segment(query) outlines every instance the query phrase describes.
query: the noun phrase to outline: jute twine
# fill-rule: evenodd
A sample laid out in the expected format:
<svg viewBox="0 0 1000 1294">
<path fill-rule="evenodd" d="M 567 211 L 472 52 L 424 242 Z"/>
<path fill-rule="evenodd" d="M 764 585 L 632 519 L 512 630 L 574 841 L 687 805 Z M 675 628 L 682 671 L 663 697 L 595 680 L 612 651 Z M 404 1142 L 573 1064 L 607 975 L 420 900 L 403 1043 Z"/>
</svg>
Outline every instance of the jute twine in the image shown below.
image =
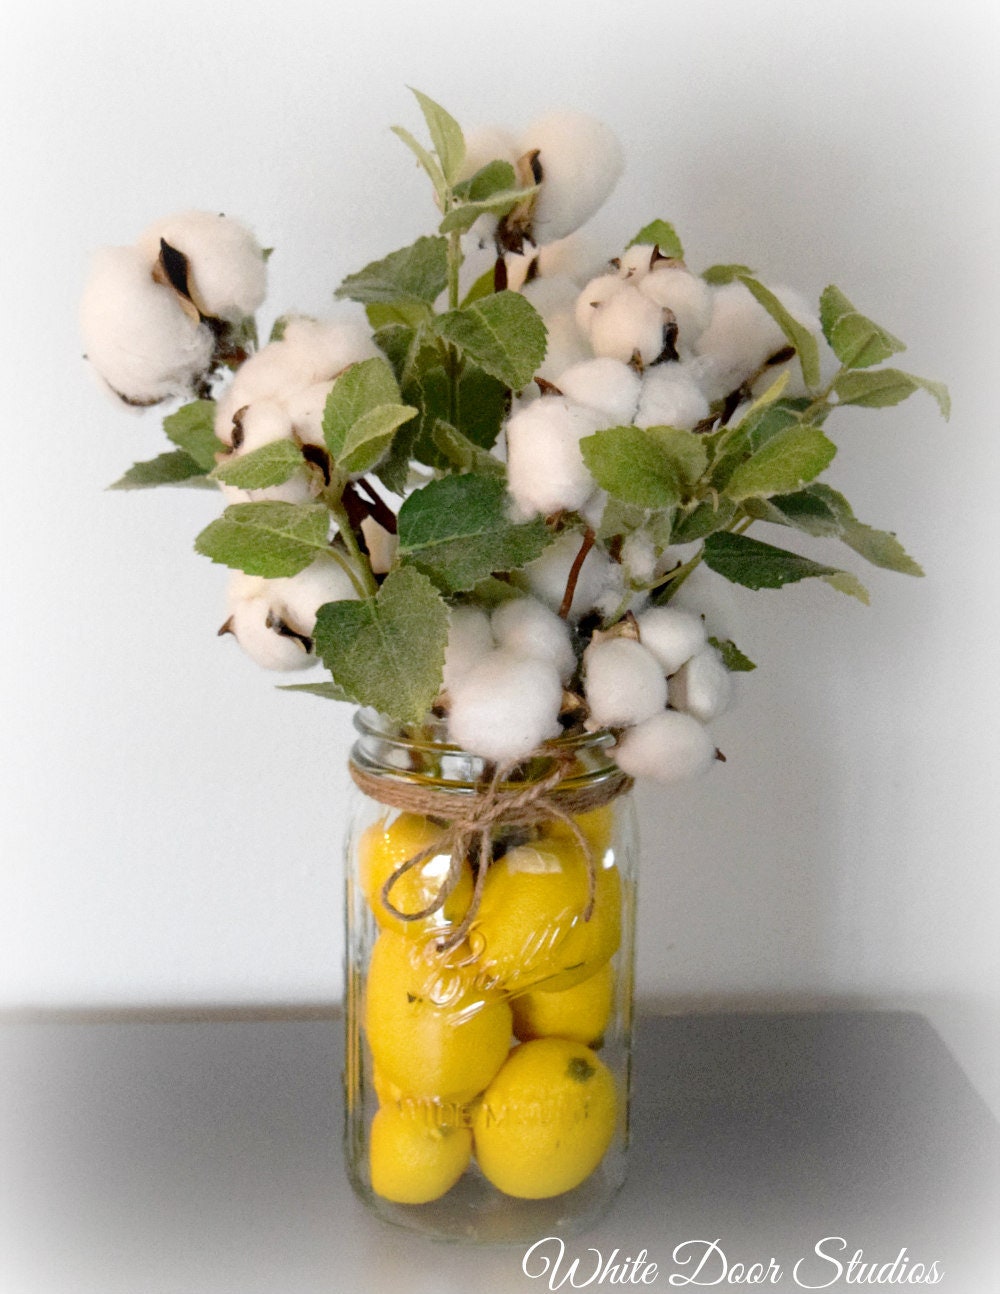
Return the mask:
<svg viewBox="0 0 1000 1294">
<path fill-rule="evenodd" d="M 588 922 L 593 913 L 596 892 L 597 864 L 593 847 L 576 822 L 575 816 L 608 804 L 631 788 L 632 779 L 619 770 L 590 785 L 576 788 L 563 787 L 574 759 L 572 753 L 543 750 L 534 753 L 552 761 L 552 767 L 541 779 L 521 784 L 508 784 L 508 777 L 527 760 L 523 758 L 497 767 L 490 778 L 472 792 L 461 796 L 367 772 L 351 761 L 349 766 L 353 781 L 365 795 L 384 804 L 416 815 L 446 818 L 440 839 L 410 857 L 394 870 L 381 888 L 381 902 L 394 917 L 405 922 L 426 920 L 442 909 L 460 880 L 464 860 L 476 857 L 477 865 L 473 895 L 462 921 L 438 944 L 442 952 L 454 949 L 466 938 L 478 912 L 487 872 L 493 858 L 491 835 L 494 826 L 526 827 L 557 820 L 565 825 L 582 850 L 588 869 L 588 898 L 582 917 Z M 441 853 L 450 853 L 449 870 L 434 898 L 418 912 L 403 912 L 392 903 L 391 891 L 408 872 Z M 447 816 L 442 813 L 442 801 L 449 800 Z"/>
</svg>

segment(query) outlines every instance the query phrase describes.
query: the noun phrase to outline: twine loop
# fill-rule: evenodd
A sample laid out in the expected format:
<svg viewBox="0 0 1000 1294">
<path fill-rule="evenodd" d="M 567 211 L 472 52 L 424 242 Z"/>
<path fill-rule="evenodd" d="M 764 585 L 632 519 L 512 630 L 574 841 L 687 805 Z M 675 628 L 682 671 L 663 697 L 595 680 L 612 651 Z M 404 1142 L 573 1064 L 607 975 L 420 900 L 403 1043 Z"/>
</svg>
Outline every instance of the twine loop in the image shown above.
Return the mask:
<svg viewBox="0 0 1000 1294">
<path fill-rule="evenodd" d="M 507 779 L 527 760 L 523 758 L 497 766 L 489 779 L 480 784 L 471 794 L 451 795 L 440 787 L 421 786 L 367 772 L 352 760 L 349 766 L 353 781 L 367 797 L 407 812 L 446 819 L 439 839 L 407 859 L 394 870 L 381 887 L 380 898 L 387 911 L 403 922 L 425 921 L 443 908 L 460 881 L 464 860 L 476 858 L 476 873 L 472 899 L 461 921 L 438 945 L 440 952 L 453 950 L 465 940 L 478 913 L 488 869 L 492 861 L 492 830 L 498 824 L 511 827 L 527 827 L 557 821 L 565 825 L 581 849 L 587 865 L 588 895 L 582 919 L 591 920 L 596 895 L 597 861 L 593 847 L 575 820 L 576 815 L 604 806 L 631 788 L 633 780 L 619 769 L 587 787 L 564 788 L 574 757 L 571 752 L 542 749 L 534 753 L 551 761 L 552 767 L 539 779 L 512 786 Z M 431 901 L 417 912 L 403 912 L 391 900 L 392 889 L 411 871 L 443 852 L 450 855 L 449 870 Z M 454 799 L 447 812 L 442 814 L 442 801 Z"/>
</svg>

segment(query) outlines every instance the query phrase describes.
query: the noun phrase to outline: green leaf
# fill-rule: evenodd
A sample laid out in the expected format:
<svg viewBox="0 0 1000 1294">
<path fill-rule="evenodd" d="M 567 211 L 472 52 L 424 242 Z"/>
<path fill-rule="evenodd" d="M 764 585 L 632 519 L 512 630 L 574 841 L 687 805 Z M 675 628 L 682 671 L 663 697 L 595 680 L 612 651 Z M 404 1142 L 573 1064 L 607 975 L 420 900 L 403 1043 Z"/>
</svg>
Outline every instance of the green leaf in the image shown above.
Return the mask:
<svg viewBox="0 0 1000 1294">
<path fill-rule="evenodd" d="M 466 148 L 463 132 L 456 120 L 442 107 L 420 91 L 410 87 L 419 104 L 444 176 L 449 186 L 455 182 L 460 172 L 465 158 Z"/>
<path fill-rule="evenodd" d="M 423 571 L 447 594 L 467 590 L 491 573 L 518 569 L 539 556 L 552 539 L 540 517 L 523 525 L 508 520 L 509 501 L 502 480 L 492 476 L 471 473 L 439 479 L 412 493 L 404 502 L 398 515 L 399 553 L 406 563 Z"/>
<path fill-rule="evenodd" d="M 716 499 L 703 501 L 693 508 L 691 512 L 676 521 L 673 529 L 672 542 L 679 544 L 694 542 L 729 526 L 736 515 L 736 504 L 725 496 L 721 496 Z"/>
<path fill-rule="evenodd" d="M 682 487 L 677 468 L 656 435 L 634 426 L 620 426 L 599 431 L 580 440 L 580 448 L 585 464 L 599 486 L 615 498 L 635 507 L 659 510 L 674 506 L 681 499 Z"/>
<path fill-rule="evenodd" d="M 341 702 L 346 701 L 350 702 L 354 699 L 342 688 L 331 680 L 326 682 L 316 683 L 285 685 L 279 685 L 279 690 L 284 690 L 314 695 L 322 698 Z"/>
<path fill-rule="evenodd" d="M 202 467 L 188 454 L 180 449 L 163 453 L 150 460 L 136 463 L 108 488 L 115 490 L 128 490 L 181 485 L 202 487 L 210 484 Z"/>
<path fill-rule="evenodd" d="M 411 567 L 402 567 L 388 574 L 376 597 L 361 601 L 335 601 L 319 609 L 314 635 L 315 648 L 332 675 L 337 686 L 350 699 L 406 724 L 424 720 L 441 686 L 449 617 L 447 606 L 429 579 Z"/>
<path fill-rule="evenodd" d="M 196 400 L 181 407 L 163 419 L 164 430 L 170 441 L 187 454 L 207 473 L 215 467 L 216 454 L 228 448 L 215 436 L 214 425 L 216 406 L 213 400 Z"/>
<path fill-rule="evenodd" d="M 443 206 L 447 198 L 448 186 L 443 171 L 436 158 L 406 129 L 400 126 L 391 126 L 391 130 L 412 152 L 425 172 L 429 177 L 435 190 L 439 203 Z"/>
<path fill-rule="evenodd" d="M 426 236 L 346 277 L 334 293 L 335 297 L 350 299 L 364 304 L 375 303 L 396 305 L 401 301 L 432 303 L 447 284 L 447 242 L 444 238 Z"/>
<path fill-rule="evenodd" d="M 438 227 L 440 234 L 446 234 L 454 231 L 467 232 L 481 215 L 487 213 L 505 215 L 524 199 L 538 192 L 539 185 L 524 188 L 513 188 L 500 191 L 478 201 L 468 201 L 455 206 L 445 215 Z"/>
<path fill-rule="evenodd" d="M 388 450 L 398 427 L 417 415 L 418 409 L 401 403 L 398 385 L 388 361 L 377 357 L 353 364 L 336 382 L 327 398 L 323 420 L 324 440 L 338 468 L 348 472 L 364 472 L 373 467 Z"/>
<path fill-rule="evenodd" d="M 705 540 L 704 561 L 709 568 L 734 583 L 750 589 L 777 588 L 807 578 L 820 578 L 838 590 L 867 601 L 867 594 L 855 578 L 847 573 L 793 553 L 745 536 L 727 532 L 717 532 Z"/>
<path fill-rule="evenodd" d="M 328 536 L 330 523 L 329 512 L 323 504 L 292 504 L 275 500 L 232 505 L 197 536 L 194 549 L 219 564 L 266 578 L 291 576 L 304 569 L 321 553 L 329 552 Z"/>
<path fill-rule="evenodd" d="M 477 472 L 505 478 L 506 474 L 503 463 L 447 422 L 437 419 L 434 424 L 431 434 L 434 444 L 452 468 L 461 473 Z"/>
<path fill-rule="evenodd" d="M 210 475 L 211 479 L 242 489 L 251 490 L 282 484 L 304 465 L 305 461 L 298 446 L 290 440 L 279 440 L 264 445 L 249 453 L 232 457 L 217 465 Z"/>
<path fill-rule="evenodd" d="M 822 483 L 814 483 L 805 490 L 792 494 L 775 496 L 768 501 L 767 512 L 761 514 L 761 519 L 791 526 L 813 536 L 839 538 L 867 561 L 878 567 L 914 576 L 923 576 L 923 569 L 906 551 L 893 533 L 876 529 L 857 520 L 846 498 L 837 491 Z"/>
<path fill-rule="evenodd" d="M 747 672 L 757 669 L 756 664 L 747 657 L 736 645 L 731 639 L 721 640 L 710 636 L 708 642 L 721 653 L 726 668 L 731 672 Z"/>
<path fill-rule="evenodd" d="M 818 345 L 816 339 L 809 330 L 795 319 L 774 294 L 750 274 L 740 274 L 736 276 L 748 289 L 775 321 L 797 353 L 806 386 L 811 389 L 820 384 L 820 365 Z"/>
<path fill-rule="evenodd" d="M 647 433 L 654 439 L 672 465 L 686 495 L 690 493 L 707 468 L 708 458 L 707 448 L 703 437 L 689 430 L 663 426 L 647 428 Z"/>
<path fill-rule="evenodd" d="M 709 284 L 715 286 L 725 285 L 743 276 L 753 276 L 756 272 L 749 267 L 736 263 L 716 264 L 703 271 L 701 277 Z"/>
<path fill-rule="evenodd" d="M 494 293 L 495 275 L 494 267 L 491 266 L 478 277 L 469 289 L 461 303 L 463 308 Z"/>
<path fill-rule="evenodd" d="M 522 295 L 509 291 L 504 291 L 440 316 L 436 322 L 436 332 L 484 370 L 513 390 L 519 390 L 530 382 L 544 358 L 546 349 L 546 331 L 540 316 Z"/>
<path fill-rule="evenodd" d="M 426 325 L 433 316 L 433 308 L 429 303 L 412 298 L 399 298 L 391 304 L 382 302 L 371 302 L 365 306 L 365 312 L 370 326 L 374 332 L 386 327 L 400 325 L 412 329 L 418 329 Z"/>
<path fill-rule="evenodd" d="M 405 388 L 405 398 L 420 409 L 420 422 L 413 446 L 413 454 L 418 460 L 436 468 L 446 468 L 450 460 L 435 440 L 435 426 L 439 421 L 455 425 L 453 420 L 457 420 L 462 435 L 482 449 L 489 449 L 496 442 L 507 408 L 507 387 L 473 363 L 466 361 L 458 382 L 453 409 L 451 383 L 443 368 L 436 364 L 420 372 Z"/>
<path fill-rule="evenodd" d="M 763 497 L 797 490 L 823 472 L 836 454 L 836 447 L 818 428 L 791 426 L 779 432 L 768 440 L 763 447 L 735 469 L 726 486 L 726 493 L 737 502 L 753 496 Z"/>
<path fill-rule="evenodd" d="M 517 178 L 514 167 L 508 161 L 496 159 L 483 166 L 467 181 L 461 186 L 463 199 L 475 202 L 484 200 L 498 193 L 517 187 Z"/>
<path fill-rule="evenodd" d="M 905 350 L 905 343 L 858 312 L 845 295 L 835 285 L 830 285 L 821 294 L 820 315 L 823 332 L 832 349 L 845 367 L 853 369 L 863 369 L 882 362 L 894 354 Z"/>
<path fill-rule="evenodd" d="M 946 386 L 942 383 L 921 378 L 893 368 L 875 370 L 844 372 L 837 377 L 834 386 L 840 404 L 878 408 L 896 405 L 918 390 L 923 389 L 935 399 L 943 416 L 947 421 L 951 411 L 950 397 Z"/>
<path fill-rule="evenodd" d="M 638 244 L 658 246 L 664 256 L 683 260 L 683 248 L 680 240 L 673 226 L 668 222 L 661 220 L 654 220 L 642 228 L 627 244 L 627 248 Z"/>
<path fill-rule="evenodd" d="M 614 498 L 609 498 L 604 507 L 599 525 L 596 532 L 598 540 L 606 541 L 616 536 L 625 536 L 644 527 L 650 519 L 650 510 L 633 506 Z"/>
</svg>

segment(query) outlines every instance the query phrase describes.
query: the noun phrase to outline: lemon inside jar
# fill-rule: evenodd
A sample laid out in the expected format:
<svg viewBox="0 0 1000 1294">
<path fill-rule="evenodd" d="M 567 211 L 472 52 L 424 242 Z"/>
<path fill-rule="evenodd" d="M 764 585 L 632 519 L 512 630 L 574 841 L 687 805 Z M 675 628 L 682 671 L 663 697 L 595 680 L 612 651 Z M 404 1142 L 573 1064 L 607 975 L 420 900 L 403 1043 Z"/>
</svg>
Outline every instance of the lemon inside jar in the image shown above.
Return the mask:
<svg viewBox="0 0 1000 1294">
<path fill-rule="evenodd" d="M 399 868 L 426 851 L 430 851 L 425 859 L 402 874 L 390 888 L 388 898 L 398 911 L 412 916 L 424 911 L 433 904 L 446 882 L 451 866 L 451 853 L 443 847 L 445 828 L 422 815 L 404 812 L 392 819 L 385 815 L 367 828 L 361 836 L 358 852 L 360 884 L 375 918 L 381 928 L 415 938 L 460 921 L 468 909 L 473 894 L 473 874 L 467 859 L 461 860 L 458 880 L 442 906 L 428 916 L 415 920 L 406 920 L 387 907 L 383 897 L 384 886 Z"/>
</svg>

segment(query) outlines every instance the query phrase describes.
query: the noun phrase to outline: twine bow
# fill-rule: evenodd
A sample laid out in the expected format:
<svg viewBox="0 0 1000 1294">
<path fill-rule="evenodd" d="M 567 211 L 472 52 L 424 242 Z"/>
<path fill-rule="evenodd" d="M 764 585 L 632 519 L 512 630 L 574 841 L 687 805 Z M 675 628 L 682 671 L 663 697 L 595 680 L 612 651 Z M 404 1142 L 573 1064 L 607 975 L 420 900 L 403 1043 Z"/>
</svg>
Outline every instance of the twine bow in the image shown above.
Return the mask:
<svg viewBox="0 0 1000 1294">
<path fill-rule="evenodd" d="M 488 869 L 492 861 L 492 828 L 498 823 L 513 827 L 533 826 L 545 821 L 563 822 L 581 849 L 587 865 L 588 895 L 582 919 L 591 920 L 596 894 L 597 862 L 593 848 L 574 816 L 609 803 L 633 785 L 628 775 L 618 772 L 594 785 L 560 791 L 574 757 L 570 752 L 545 750 L 536 753 L 552 760 L 552 768 L 542 777 L 512 790 L 507 780 L 525 758 L 498 765 L 490 779 L 462 802 L 457 813 L 452 809 L 440 839 L 413 855 L 396 868 L 382 886 L 380 897 L 388 913 L 405 922 L 426 920 L 442 909 L 460 881 L 463 862 L 474 855 L 478 861 L 471 902 L 460 923 L 438 944 L 442 953 L 458 947 L 468 935 L 479 909 Z M 440 815 L 442 790 L 392 782 L 365 772 L 351 761 L 350 770 L 355 784 L 368 796 L 396 808 L 426 816 Z M 392 902 L 391 892 L 405 875 L 440 853 L 450 854 L 449 869 L 432 901 L 417 912 L 403 912 Z"/>
</svg>

